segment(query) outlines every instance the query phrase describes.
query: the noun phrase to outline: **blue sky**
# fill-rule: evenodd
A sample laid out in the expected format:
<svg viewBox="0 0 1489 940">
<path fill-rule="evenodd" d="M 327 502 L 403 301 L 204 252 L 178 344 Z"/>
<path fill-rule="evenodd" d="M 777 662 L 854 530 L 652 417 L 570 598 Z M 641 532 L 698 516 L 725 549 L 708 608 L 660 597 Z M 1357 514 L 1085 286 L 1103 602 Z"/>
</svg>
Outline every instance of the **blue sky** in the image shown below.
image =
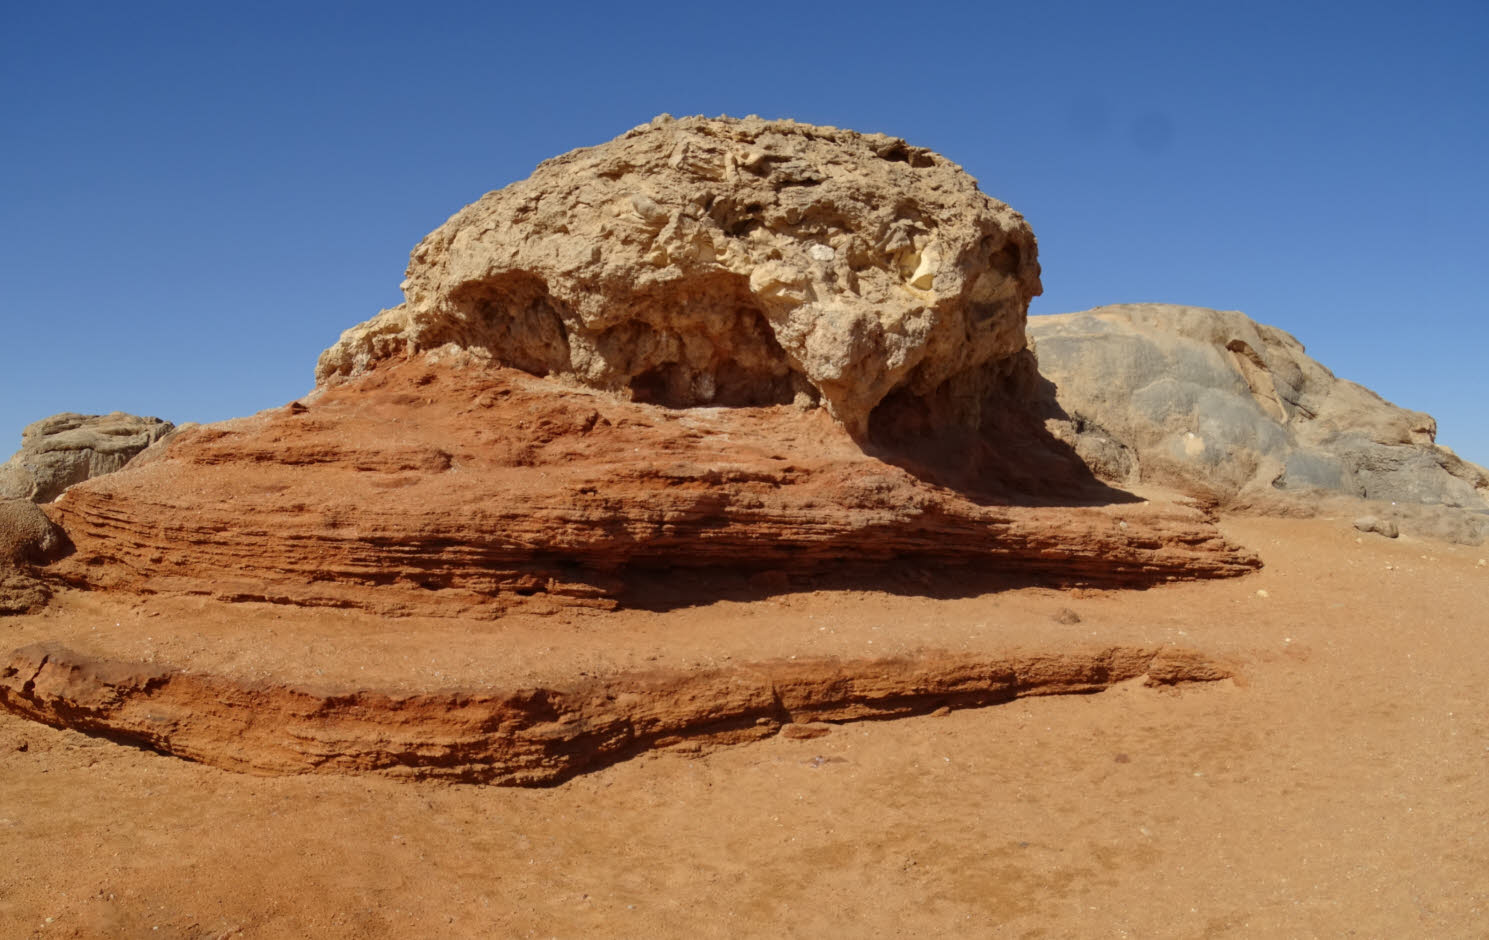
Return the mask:
<svg viewBox="0 0 1489 940">
<path fill-rule="evenodd" d="M 563 5 L 334 3 L 58 3 L 5 5 L 0 15 L 0 274 L 0 459 L 16 446 L 22 425 L 57 411 L 127 410 L 178 420 L 217 420 L 285 403 L 311 388 L 314 358 L 346 328 L 395 303 L 409 249 L 462 205 L 528 174 L 540 159 L 608 139 L 660 113 L 757 114 L 890 133 L 946 154 L 1028 217 L 1040 241 L 1046 291 L 1031 312 L 1063 312 L 1111 302 L 1158 301 L 1237 309 L 1296 334 L 1334 372 L 1439 419 L 1439 442 L 1489 465 L 1489 3 L 979 3 L 934 5 L 815 3 Z"/>
</svg>

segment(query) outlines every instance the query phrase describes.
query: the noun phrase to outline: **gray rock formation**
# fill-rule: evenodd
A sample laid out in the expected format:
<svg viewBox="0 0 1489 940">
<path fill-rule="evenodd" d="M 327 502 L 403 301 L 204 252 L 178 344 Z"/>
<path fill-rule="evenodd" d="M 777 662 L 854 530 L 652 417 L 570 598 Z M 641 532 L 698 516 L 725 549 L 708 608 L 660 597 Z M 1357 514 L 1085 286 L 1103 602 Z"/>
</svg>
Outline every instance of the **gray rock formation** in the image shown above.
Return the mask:
<svg viewBox="0 0 1489 940">
<path fill-rule="evenodd" d="M 1046 424 L 1100 475 L 1115 482 L 1164 484 L 1230 507 L 1277 508 L 1291 496 L 1303 501 L 1327 494 L 1480 513 L 1489 511 L 1489 472 L 1434 444 L 1436 426 L 1430 415 L 1398 408 L 1362 386 L 1338 378 L 1306 354 L 1303 345 L 1284 331 L 1256 323 L 1239 312 L 1155 304 L 1107 306 L 1080 313 L 1029 318 L 1028 331 L 1043 375 L 1053 384 L 1058 410 Z M 1452 524 L 1472 539 L 1485 527 L 1470 519 Z"/>
<path fill-rule="evenodd" d="M 350 330 L 319 358 L 317 380 L 323 384 L 367 370 L 380 361 L 451 344 L 538 375 L 554 375 L 672 407 L 703 405 L 823 404 L 855 437 L 866 434 L 869 412 L 893 390 L 923 396 L 950 385 L 959 401 L 976 402 L 988 370 L 1007 372 L 1024 347 L 1023 326 L 1029 300 L 1041 291 L 1034 236 L 1020 213 L 980 192 L 975 180 L 948 159 L 898 139 L 785 121 L 660 117 L 612 141 L 545 161 L 530 177 L 469 205 L 414 248 L 403 287 L 407 301 Z"/>
<path fill-rule="evenodd" d="M 0 498 L 24 499 L 36 502 L 50 502 L 71 485 L 93 477 L 119 470 L 141 452 L 173 430 L 175 425 L 153 417 L 142 417 L 115 412 L 107 415 L 57 414 L 29 425 L 22 431 L 22 447 L 4 464 L 0 464 Z"/>
</svg>

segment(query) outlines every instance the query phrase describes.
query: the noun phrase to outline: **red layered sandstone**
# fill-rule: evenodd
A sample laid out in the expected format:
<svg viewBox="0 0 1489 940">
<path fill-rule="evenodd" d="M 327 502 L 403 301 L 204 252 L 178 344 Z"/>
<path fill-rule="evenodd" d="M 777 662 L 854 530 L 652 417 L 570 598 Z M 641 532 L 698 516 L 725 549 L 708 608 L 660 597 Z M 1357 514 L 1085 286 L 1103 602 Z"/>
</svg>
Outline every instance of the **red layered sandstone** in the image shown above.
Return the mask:
<svg viewBox="0 0 1489 940">
<path fill-rule="evenodd" d="M 143 465 L 77 487 L 51 509 L 77 550 L 53 571 L 74 584 L 134 592 L 199 594 L 221 599 L 362 608 L 384 614 L 496 615 L 513 604 L 610 606 L 640 585 L 684 594 L 701 571 L 734 573 L 763 589 L 836 583 L 847 577 L 881 577 L 904 561 L 963 569 L 958 575 L 1116 585 L 1235 575 L 1255 568 L 1255 557 L 1227 543 L 1196 510 L 1134 502 L 1089 506 L 994 503 L 935 483 L 867 453 L 822 412 L 790 407 L 670 410 L 478 363 L 455 365 L 423 357 L 380 369 L 320 393 L 311 403 L 183 432 Z"/>
</svg>

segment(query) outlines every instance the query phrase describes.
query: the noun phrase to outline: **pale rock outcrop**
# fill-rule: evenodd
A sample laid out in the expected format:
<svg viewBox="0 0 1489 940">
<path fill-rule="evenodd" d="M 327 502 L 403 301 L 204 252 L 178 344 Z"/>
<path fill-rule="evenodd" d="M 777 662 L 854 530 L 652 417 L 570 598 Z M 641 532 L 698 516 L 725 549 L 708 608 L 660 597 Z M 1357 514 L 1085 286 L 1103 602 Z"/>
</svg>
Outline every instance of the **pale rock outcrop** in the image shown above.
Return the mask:
<svg viewBox="0 0 1489 940">
<path fill-rule="evenodd" d="M 1008 365 L 1024 348 L 1023 326 L 1029 300 L 1041 291 L 1034 236 L 1020 213 L 980 192 L 974 179 L 945 158 L 897 139 L 791 121 L 662 116 L 608 143 L 559 156 L 540 165 L 532 176 L 470 204 L 415 247 L 403 286 L 406 302 L 348 331 L 319 358 L 319 383 L 366 371 L 377 362 L 452 343 L 537 375 L 557 375 L 591 387 L 627 391 L 638 400 L 674 406 L 821 403 L 857 438 L 866 435 L 869 413 L 892 390 L 925 396 L 951 382 L 974 425 L 988 366 Z"/>
<path fill-rule="evenodd" d="M 1282 330 L 1256 323 L 1240 312 L 1157 304 L 1107 306 L 1080 313 L 1029 318 L 1028 330 L 1043 375 L 1053 383 L 1058 409 L 1047 425 L 1071 445 L 1100 476 L 1120 482 L 1153 482 L 1172 486 L 1231 507 L 1287 512 L 1289 501 L 1306 503 L 1331 494 L 1440 508 L 1469 514 L 1455 525 L 1469 541 L 1481 535 L 1489 502 L 1489 472 L 1434 444 L 1436 425 L 1430 416 L 1394 406 L 1367 388 L 1339 378 L 1305 353 L 1303 345 Z M 1438 533 L 1449 529 L 1439 520 L 1430 524 Z"/>
<path fill-rule="evenodd" d="M 141 452 L 173 430 L 175 425 L 160 419 L 115 412 L 105 415 L 57 414 L 33 423 L 22 431 L 22 447 L 4 464 L 0 464 L 0 497 L 50 502 L 72 485 L 97 476 L 119 470 Z"/>
</svg>

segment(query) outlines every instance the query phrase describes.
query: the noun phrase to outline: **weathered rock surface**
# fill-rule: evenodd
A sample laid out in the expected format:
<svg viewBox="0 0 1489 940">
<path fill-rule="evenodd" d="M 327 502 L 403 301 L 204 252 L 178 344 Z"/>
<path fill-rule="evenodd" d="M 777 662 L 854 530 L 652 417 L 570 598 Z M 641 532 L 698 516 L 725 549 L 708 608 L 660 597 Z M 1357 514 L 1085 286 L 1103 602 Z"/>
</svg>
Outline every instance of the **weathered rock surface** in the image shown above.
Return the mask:
<svg viewBox="0 0 1489 940">
<path fill-rule="evenodd" d="M 67 539 L 37 505 L 26 499 L 0 498 L 0 615 L 27 613 L 43 607 L 51 595 L 50 589 L 31 572 L 32 566 L 46 563 L 60 556 L 67 548 Z"/>
<path fill-rule="evenodd" d="M 0 469 L 0 497 L 50 502 L 70 486 L 93 477 L 119 470 L 141 452 L 170 432 L 174 426 L 160 419 L 115 412 L 107 415 L 57 414 L 29 425 L 22 431 L 22 447 Z"/>
<path fill-rule="evenodd" d="M 970 576 L 1118 585 L 1237 575 L 1254 569 L 1256 557 L 1226 542 L 1199 511 L 1134 502 L 1073 506 L 1070 499 L 1002 504 L 943 487 L 871 455 L 821 411 L 804 413 L 791 406 L 675 410 L 641 404 L 479 362 L 460 365 L 437 353 L 383 367 L 319 393 L 310 403 L 178 432 L 159 457 L 133 471 L 92 480 L 49 508 L 76 545 L 75 553 L 50 569 L 74 584 L 100 588 L 366 609 L 388 614 L 495 616 L 510 605 L 601 606 L 684 590 L 700 571 L 733 572 L 769 593 L 772 571 L 786 590 L 794 577 L 810 584 L 854 575 L 881 580 L 896 563 L 920 560 Z"/>
<path fill-rule="evenodd" d="M 820 403 L 859 438 L 867 434 L 869 413 L 896 388 L 918 397 L 949 388 L 972 425 L 987 373 L 1006 372 L 1024 348 L 1023 325 L 1029 301 L 1041 291 L 1034 236 L 1020 214 L 979 191 L 975 180 L 945 158 L 897 139 L 784 121 L 660 117 L 610 142 L 548 160 L 528 179 L 484 196 L 426 238 L 413 252 L 404 285 L 406 302 L 349 331 L 320 358 L 316 376 L 322 383 L 363 372 L 378 362 L 453 343 L 536 375 L 553 375 L 668 406 Z"/>
<path fill-rule="evenodd" d="M 0 498 L 0 567 L 44 563 L 58 556 L 67 543 L 63 534 L 35 504 L 25 499 Z"/>
<path fill-rule="evenodd" d="M 334 690 L 239 682 L 157 664 L 96 660 L 52 644 L 17 649 L 0 668 L 0 707 L 45 723 L 109 736 L 219 767 L 257 773 L 372 773 L 397 777 L 534 786 L 551 784 L 651 748 L 685 747 L 691 750 L 762 739 L 786 727 L 925 714 L 944 706 L 980 707 L 1034 695 L 1089 693 L 1145 676 L 1151 685 L 1229 678 L 1231 670 L 1199 653 L 1177 648 L 1108 647 L 1062 653 L 991 658 L 933 652 L 910 658 L 835 661 L 789 660 L 683 673 L 656 672 L 578 679 L 568 687 L 396 694 L 369 690 Z"/>
<path fill-rule="evenodd" d="M 1035 345 L 1041 373 L 1054 384 L 1059 411 L 1048 424 L 1099 474 L 1114 481 L 1166 484 L 1234 508 L 1284 509 L 1289 499 L 1305 502 L 1330 493 L 1371 500 L 1419 504 L 1476 514 L 1489 510 L 1489 472 L 1434 444 L 1436 426 L 1431 416 L 1398 408 L 1362 386 L 1335 377 L 1286 332 L 1256 323 L 1239 312 L 1155 304 L 1108 306 L 1081 313 L 1029 318 L 1028 332 Z"/>
</svg>

